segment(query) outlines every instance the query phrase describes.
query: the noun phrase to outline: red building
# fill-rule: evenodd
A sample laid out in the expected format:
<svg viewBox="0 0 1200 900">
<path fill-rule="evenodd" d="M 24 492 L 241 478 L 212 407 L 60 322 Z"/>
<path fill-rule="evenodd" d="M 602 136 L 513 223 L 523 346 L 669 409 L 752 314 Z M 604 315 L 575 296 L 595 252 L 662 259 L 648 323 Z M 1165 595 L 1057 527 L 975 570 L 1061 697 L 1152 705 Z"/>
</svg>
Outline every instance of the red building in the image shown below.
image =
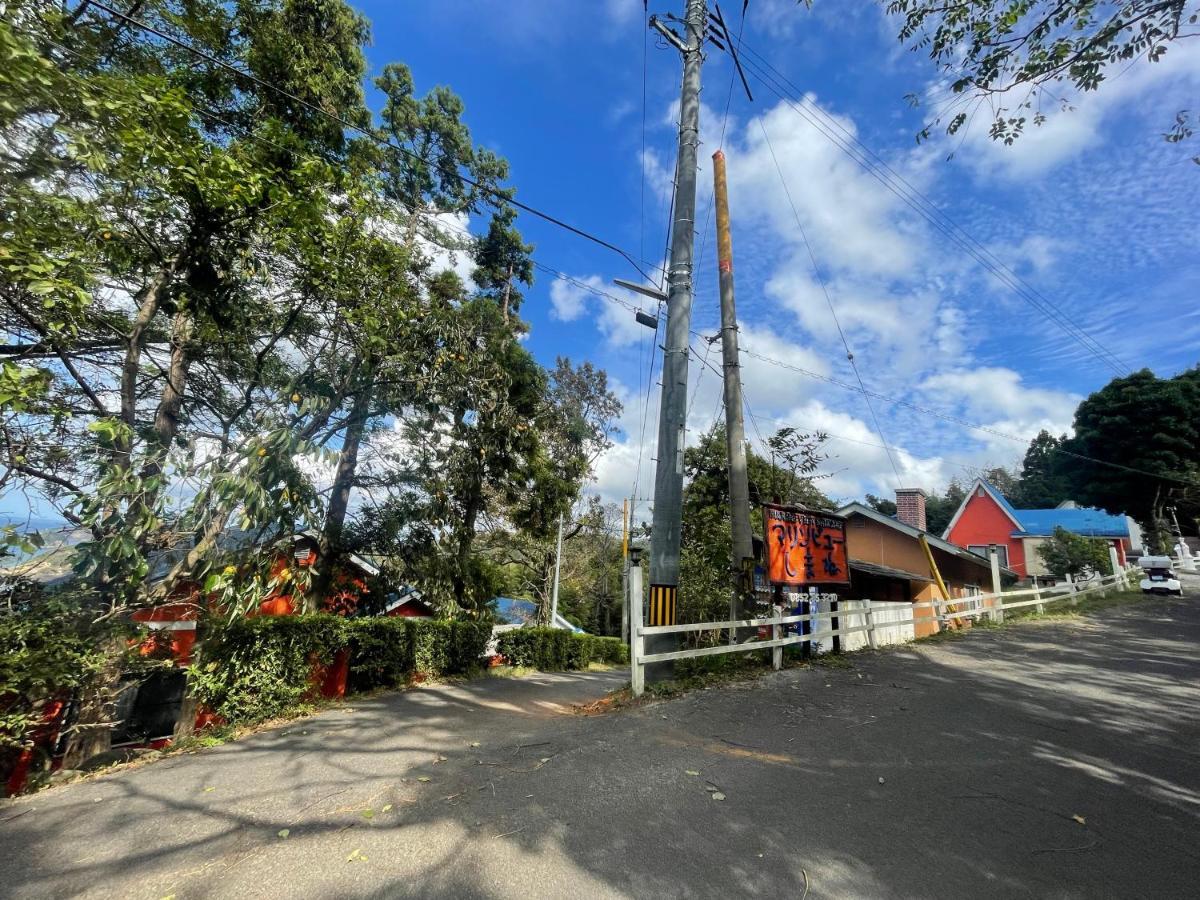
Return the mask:
<svg viewBox="0 0 1200 900">
<path fill-rule="evenodd" d="M 943 535 L 944 540 L 987 558 L 990 545 L 996 545 L 1001 565 L 1013 569 L 1021 578 L 1054 576 L 1045 566 L 1036 548 L 1052 537 L 1058 527 L 1076 534 L 1098 540 L 1116 547 L 1119 563 L 1123 565 L 1131 548 L 1131 536 L 1136 530 L 1125 516 L 1113 515 L 1100 510 L 1078 507 L 1070 501 L 1052 509 L 1016 509 L 994 486 L 978 478 L 955 513 Z"/>
</svg>

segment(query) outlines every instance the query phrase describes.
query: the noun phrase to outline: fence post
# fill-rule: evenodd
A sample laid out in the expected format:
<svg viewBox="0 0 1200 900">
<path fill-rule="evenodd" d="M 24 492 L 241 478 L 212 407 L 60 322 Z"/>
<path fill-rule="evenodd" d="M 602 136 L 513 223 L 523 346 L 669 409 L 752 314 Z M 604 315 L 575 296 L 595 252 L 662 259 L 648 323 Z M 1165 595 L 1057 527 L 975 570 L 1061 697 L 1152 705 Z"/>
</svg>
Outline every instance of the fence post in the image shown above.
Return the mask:
<svg viewBox="0 0 1200 900">
<path fill-rule="evenodd" d="M 632 692 L 635 697 L 640 696 L 644 690 L 644 666 L 642 662 L 644 643 L 644 639 L 641 632 L 644 625 L 643 606 L 642 572 L 640 560 L 640 548 L 630 547 L 629 588 L 630 610 L 630 636 L 631 684 Z"/>
<path fill-rule="evenodd" d="M 1113 585 L 1119 591 L 1123 589 L 1127 586 L 1124 580 L 1123 571 L 1120 565 L 1116 548 L 1113 544 L 1109 544 L 1108 549 L 1113 578 Z"/>
<path fill-rule="evenodd" d="M 772 606 L 772 618 L 776 621 L 771 627 L 772 640 L 778 640 L 782 638 L 781 625 L 778 623 L 782 616 L 782 609 L 778 604 Z M 783 646 L 777 645 L 772 648 L 772 661 L 773 669 L 777 671 L 782 669 L 783 651 Z"/>
<path fill-rule="evenodd" d="M 869 646 L 873 650 L 878 649 L 878 644 L 871 602 L 869 598 L 864 597 L 861 601 L 865 616 Z"/>
<path fill-rule="evenodd" d="M 991 616 L 992 621 L 999 623 L 1004 621 L 1004 611 L 999 608 L 1003 602 L 1001 596 L 1001 580 L 997 545 L 991 543 L 989 550 L 993 598 Z"/>
<path fill-rule="evenodd" d="M 630 570 L 628 558 L 623 562 L 622 579 L 622 589 L 623 593 L 621 615 L 621 637 L 627 643 L 631 643 L 630 618 Z"/>
<path fill-rule="evenodd" d="M 1034 598 L 1036 602 L 1035 607 L 1036 611 L 1039 615 L 1044 614 L 1044 606 L 1042 600 L 1040 586 L 1036 574 L 1033 577 L 1033 582 Z"/>
<path fill-rule="evenodd" d="M 1072 606 L 1077 606 L 1078 601 L 1075 595 L 1074 577 L 1068 572 L 1065 576 L 1066 581 L 1070 588 L 1068 595 L 1070 604 Z"/>
</svg>

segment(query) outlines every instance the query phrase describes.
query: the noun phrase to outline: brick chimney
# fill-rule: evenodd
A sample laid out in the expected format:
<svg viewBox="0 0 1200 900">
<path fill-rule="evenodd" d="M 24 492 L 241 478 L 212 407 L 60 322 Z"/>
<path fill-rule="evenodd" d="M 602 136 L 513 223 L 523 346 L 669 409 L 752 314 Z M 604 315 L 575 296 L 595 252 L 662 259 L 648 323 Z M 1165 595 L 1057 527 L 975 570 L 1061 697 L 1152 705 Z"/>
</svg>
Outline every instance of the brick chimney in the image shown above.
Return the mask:
<svg viewBox="0 0 1200 900">
<path fill-rule="evenodd" d="M 901 488 L 896 491 L 897 520 L 923 531 L 926 531 L 926 501 L 927 495 L 921 488 Z"/>
</svg>

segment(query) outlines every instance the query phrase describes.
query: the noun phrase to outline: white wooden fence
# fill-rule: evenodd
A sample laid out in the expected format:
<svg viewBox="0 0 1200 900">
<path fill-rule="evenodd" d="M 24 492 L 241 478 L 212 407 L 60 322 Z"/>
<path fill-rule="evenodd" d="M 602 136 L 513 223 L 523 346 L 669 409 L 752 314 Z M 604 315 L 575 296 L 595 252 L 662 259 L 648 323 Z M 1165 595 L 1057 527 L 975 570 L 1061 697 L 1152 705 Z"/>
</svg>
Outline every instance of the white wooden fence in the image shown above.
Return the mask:
<svg viewBox="0 0 1200 900">
<path fill-rule="evenodd" d="M 1041 614 L 1047 606 L 1065 600 L 1073 604 L 1083 595 L 1128 587 L 1134 566 L 1125 566 L 1112 575 L 1076 582 L 1069 581 L 1052 587 L 1034 587 L 1010 591 L 910 603 L 874 602 L 868 599 L 847 599 L 839 602 L 839 610 L 784 616 L 779 606 L 771 618 L 656 626 L 643 625 L 643 606 L 639 577 L 636 590 L 631 591 L 631 680 L 634 696 L 644 693 L 646 664 L 729 653 L 772 649 L 773 667 L 781 669 L 783 647 L 807 642 L 822 643 L 840 637 L 844 649 L 902 643 L 915 639 L 915 626 L 936 623 L 940 632 L 951 621 L 987 616 L 993 621 L 1003 621 L 1005 611 L 1032 608 Z M 770 627 L 769 639 L 655 653 L 645 653 L 645 639 L 649 636 Z M 812 633 L 783 635 L 784 625 L 812 622 Z M 932 614 L 918 617 L 916 610 L 932 610 Z M 835 631 L 831 624 L 834 619 L 839 623 Z"/>
</svg>

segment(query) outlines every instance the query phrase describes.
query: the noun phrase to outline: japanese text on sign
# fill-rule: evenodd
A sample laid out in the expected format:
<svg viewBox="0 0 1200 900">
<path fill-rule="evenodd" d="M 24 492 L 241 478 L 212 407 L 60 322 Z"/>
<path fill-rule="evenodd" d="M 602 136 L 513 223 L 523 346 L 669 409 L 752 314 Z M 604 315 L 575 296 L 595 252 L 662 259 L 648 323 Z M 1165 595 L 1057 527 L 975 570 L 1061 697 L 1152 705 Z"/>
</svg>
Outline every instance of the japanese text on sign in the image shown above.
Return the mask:
<svg viewBox="0 0 1200 900">
<path fill-rule="evenodd" d="M 764 530 L 768 579 L 771 583 L 793 586 L 820 584 L 850 584 L 850 576 L 847 561 L 845 519 L 834 515 L 794 508 L 766 505 L 764 509 Z"/>
</svg>

